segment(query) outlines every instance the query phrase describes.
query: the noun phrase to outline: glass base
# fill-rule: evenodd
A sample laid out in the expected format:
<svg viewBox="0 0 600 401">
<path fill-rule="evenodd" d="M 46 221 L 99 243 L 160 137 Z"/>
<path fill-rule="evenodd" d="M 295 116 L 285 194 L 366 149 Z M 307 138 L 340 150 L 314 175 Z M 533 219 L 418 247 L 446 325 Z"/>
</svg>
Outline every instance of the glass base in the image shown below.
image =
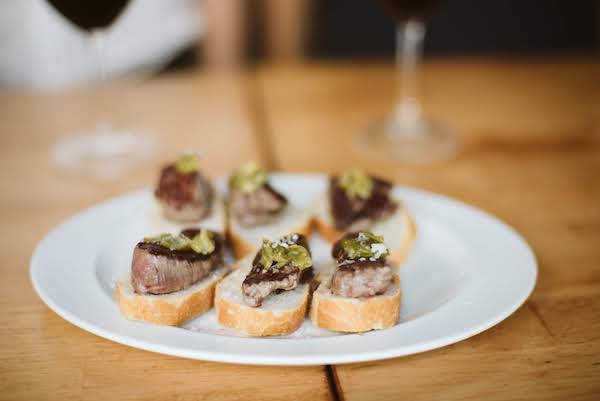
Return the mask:
<svg viewBox="0 0 600 401">
<path fill-rule="evenodd" d="M 112 180 L 120 177 L 125 170 L 135 164 L 151 157 L 156 149 L 156 144 L 152 137 L 138 134 L 125 130 L 118 130 L 106 125 L 100 125 L 94 130 L 87 132 L 78 132 L 59 140 L 52 149 L 51 158 L 56 167 L 61 171 L 71 174 L 90 176 L 100 180 Z"/>
<path fill-rule="evenodd" d="M 357 135 L 356 143 L 360 151 L 369 154 L 374 157 L 400 162 L 415 163 L 429 163 L 446 160 L 454 156 L 458 150 L 459 142 L 450 129 L 427 120 L 414 121 L 409 124 L 402 124 L 392 120 L 384 120 Z"/>
</svg>

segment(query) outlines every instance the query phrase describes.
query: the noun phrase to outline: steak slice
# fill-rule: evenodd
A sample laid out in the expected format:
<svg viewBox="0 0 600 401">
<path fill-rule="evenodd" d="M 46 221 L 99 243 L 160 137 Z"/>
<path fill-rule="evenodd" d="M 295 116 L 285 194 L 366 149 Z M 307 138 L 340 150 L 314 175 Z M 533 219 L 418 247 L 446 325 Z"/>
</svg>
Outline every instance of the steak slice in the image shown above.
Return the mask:
<svg viewBox="0 0 600 401">
<path fill-rule="evenodd" d="M 213 252 L 207 255 L 197 253 L 192 250 L 179 251 L 169 249 L 158 244 L 141 242 L 136 245 L 133 253 L 131 274 L 132 286 L 137 294 L 166 294 L 187 289 L 207 276 L 214 270 L 224 265 L 224 240 L 219 234 L 212 232 L 215 243 L 215 248 Z M 185 230 L 181 233 L 190 238 L 196 235 L 200 230 Z"/>
<path fill-rule="evenodd" d="M 346 297 L 360 298 L 373 296 L 385 293 L 391 281 L 393 275 L 391 267 L 387 263 L 385 257 L 380 257 L 379 259 L 362 257 L 358 259 L 350 259 L 344 250 L 342 244 L 345 239 L 353 239 L 360 235 L 358 232 L 350 232 L 335 242 L 332 248 L 332 257 L 337 261 L 337 267 L 332 278 L 331 289 L 333 294 Z"/>
<path fill-rule="evenodd" d="M 195 221 L 200 219 L 210 214 L 211 209 L 214 196 L 212 185 L 201 173 L 195 172 L 184 174 L 177 171 L 174 165 L 169 165 L 162 170 L 158 185 L 155 191 L 155 195 L 157 199 L 162 205 L 164 214 L 167 219 L 180 222 Z"/>
<path fill-rule="evenodd" d="M 242 293 L 246 304 L 252 307 L 260 307 L 262 303 L 271 293 L 280 291 L 291 290 L 295 288 L 300 284 L 309 283 L 313 278 L 313 270 L 312 266 L 301 270 L 297 267 L 289 265 L 279 268 L 262 266 L 260 262 L 262 255 L 262 250 L 260 250 L 255 257 L 253 261 L 251 270 L 242 283 Z M 305 247 L 310 254 L 310 252 L 305 235 L 293 234 L 280 240 L 290 245 L 296 244 Z"/>
<path fill-rule="evenodd" d="M 332 293 L 339 296 L 357 298 L 369 297 L 385 293 L 392 279 L 392 269 L 383 261 L 357 261 L 338 266 L 333 276 L 331 286 Z"/>
<path fill-rule="evenodd" d="M 329 191 L 329 196 L 330 208 L 336 229 L 355 231 L 367 229 L 376 221 L 384 218 L 392 214 L 397 209 L 398 205 L 390 196 L 392 183 L 376 177 L 370 177 L 373 181 L 373 189 L 369 198 L 364 199 L 349 197 L 339 184 L 338 177 L 335 176 L 330 178 Z"/>
<path fill-rule="evenodd" d="M 267 183 L 252 192 L 245 192 L 234 189 L 230 189 L 229 206 L 232 213 L 243 226 L 254 226 L 267 223 L 275 218 L 286 206 L 288 202 L 286 198 Z"/>
</svg>

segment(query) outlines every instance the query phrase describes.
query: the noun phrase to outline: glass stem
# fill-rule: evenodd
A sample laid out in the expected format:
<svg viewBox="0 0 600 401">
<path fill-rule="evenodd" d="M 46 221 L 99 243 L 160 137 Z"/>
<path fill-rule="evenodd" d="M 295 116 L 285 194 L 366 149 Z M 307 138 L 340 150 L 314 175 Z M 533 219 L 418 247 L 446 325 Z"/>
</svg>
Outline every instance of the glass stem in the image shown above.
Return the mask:
<svg viewBox="0 0 600 401">
<path fill-rule="evenodd" d="M 96 29 L 91 32 L 91 38 L 93 43 L 97 61 L 98 67 L 98 77 L 101 83 L 105 83 L 107 79 L 106 58 L 106 39 L 104 30 Z"/>
<path fill-rule="evenodd" d="M 106 54 L 107 49 L 106 42 L 106 32 L 101 29 L 96 29 L 91 31 L 90 37 L 95 55 L 97 66 L 97 77 L 100 87 L 104 87 L 108 80 L 108 76 Z M 107 132 L 111 129 L 111 124 L 108 123 L 106 117 L 103 115 L 97 124 L 96 129 L 96 134 L 100 134 Z M 99 94 L 97 109 L 104 115 L 108 107 L 108 103 L 104 97 L 102 90 Z"/>
<path fill-rule="evenodd" d="M 397 73 L 396 104 L 393 117 L 393 124 L 398 125 L 405 129 L 404 131 L 416 134 L 421 120 L 421 108 L 418 93 L 418 65 L 422 57 L 422 50 L 425 31 L 425 25 L 419 20 L 411 19 L 400 24 L 397 28 L 396 63 Z"/>
</svg>

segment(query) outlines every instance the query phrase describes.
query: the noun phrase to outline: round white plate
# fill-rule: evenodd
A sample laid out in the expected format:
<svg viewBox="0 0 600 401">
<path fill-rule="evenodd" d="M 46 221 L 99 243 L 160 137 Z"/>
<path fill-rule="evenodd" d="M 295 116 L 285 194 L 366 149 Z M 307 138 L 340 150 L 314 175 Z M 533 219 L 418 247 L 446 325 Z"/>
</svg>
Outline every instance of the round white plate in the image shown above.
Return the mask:
<svg viewBox="0 0 600 401">
<path fill-rule="evenodd" d="M 116 342 L 150 351 L 183 357 L 232 363 L 290 365 L 333 364 L 375 360 L 412 354 L 448 345 L 482 332 L 506 318 L 526 300 L 535 285 L 537 270 L 535 256 L 521 236 L 501 221 L 475 208 L 451 199 L 420 190 L 398 187 L 393 190 L 406 201 L 414 215 L 417 228 L 417 239 L 411 255 L 401 269 L 402 303 L 400 323 L 390 329 L 362 334 L 337 334 L 315 328 L 308 319 L 298 331 L 289 337 L 255 338 L 240 336 L 219 326 L 212 311 L 192 321 L 182 328 L 157 326 L 128 320 L 121 316 L 113 296 L 114 282 L 130 269 L 132 248 L 147 229 L 147 217 L 153 204 L 151 190 L 139 191 L 102 203 L 72 217 L 49 233 L 34 252 L 31 263 L 31 280 L 41 299 L 60 316 L 83 329 Z M 285 193 L 294 192 L 293 201 L 306 207 L 326 186 L 326 177 L 312 175 L 274 174 L 273 183 Z M 316 266 L 328 260 L 328 245 L 315 234 L 310 240 Z M 224 182 L 218 183 L 222 191 Z"/>
</svg>

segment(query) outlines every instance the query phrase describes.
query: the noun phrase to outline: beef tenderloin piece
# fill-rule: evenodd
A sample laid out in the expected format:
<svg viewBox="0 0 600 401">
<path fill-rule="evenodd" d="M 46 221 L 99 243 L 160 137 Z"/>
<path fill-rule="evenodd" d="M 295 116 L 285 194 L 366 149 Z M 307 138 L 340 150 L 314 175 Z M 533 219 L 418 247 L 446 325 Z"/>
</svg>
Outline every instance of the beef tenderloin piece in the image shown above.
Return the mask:
<svg viewBox="0 0 600 401">
<path fill-rule="evenodd" d="M 191 250 L 179 251 L 173 251 L 161 245 L 141 242 L 136 245 L 133 252 L 131 278 L 134 291 L 139 294 L 166 294 L 187 289 L 207 276 L 214 270 L 224 265 L 224 240 L 218 233 L 212 233 L 215 241 L 215 250 L 207 255 L 197 253 Z M 199 230 L 186 230 L 182 233 L 190 238 L 196 235 Z"/>
<path fill-rule="evenodd" d="M 230 210 L 240 223 L 245 226 L 254 226 L 267 223 L 275 218 L 286 206 L 288 202 L 284 196 L 275 190 L 267 183 L 254 191 L 249 193 L 233 189 L 230 190 L 229 204 Z"/>
<path fill-rule="evenodd" d="M 162 170 L 158 185 L 155 191 L 155 196 L 162 205 L 164 214 L 167 219 L 179 222 L 184 222 L 197 221 L 210 214 L 211 209 L 214 196 L 214 191 L 212 185 L 203 175 L 198 172 L 194 172 L 186 174 L 179 173 L 176 169 L 174 165 L 169 165 Z"/>
<path fill-rule="evenodd" d="M 259 265 L 255 265 L 242 283 L 242 291 L 245 303 L 252 307 L 260 307 L 262 303 L 271 293 L 294 289 L 300 284 L 309 283 L 313 277 L 312 267 L 304 269 L 301 272 L 299 268 L 292 266 L 285 266 L 279 269 L 271 268 L 266 269 Z"/>
<path fill-rule="evenodd" d="M 260 262 L 262 255 L 262 250 L 257 253 L 253 261 L 251 270 L 242 283 L 242 293 L 246 304 L 252 307 L 257 307 L 261 306 L 264 299 L 274 292 L 294 289 L 300 284 L 309 283 L 313 279 L 314 275 L 312 266 L 302 270 L 296 267 L 291 266 L 287 266 L 277 269 L 273 267 L 264 267 Z M 288 245 L 296 244 L 304 247 L 310 253 L 310 249 L 305 236 L 300 234 L 294 234 L 286 236 Z M 296 240 L 292 240 L 292 235 L 296 235 Z"/>
<path fill-rule="evenodd" d="M 394 213 L 399 205 L 391 198 L 390 194 L 392 187 L 391 183 L 380 178 L 371 176 L 373 183 L 373 188 L 370 198 L 364 199 L 349 197 L 343 189 L 339 186 L 338 176 L 330 177 L 329 193 L 328 191 L 331 212 L 334 222 L 335 227 L 340 230 L 358 231 L 368 229 L 376 221 L 384 218 Z"/>
<path fill-rule="evenodd" d="M 291 266 L 286 266 L 280 269 L 263 269 L 262 266 L 254 266 L 251 271 L 242 283 L 242 291 L 245 303 L 252 307 L 259 307 L 265 298 L 273 292 L 279 289 L 284 290 L 291 290 L 297 286 L 299 273 L 299 269 Z"/>
<path fill-rule="evenodd" d="M 392 269 L 385 261 L 381 260 L 374 261 L 366 260 L 364 261 L 353 261 L 347 264 L 339 265 L 334 273 L 331 284 L 331 290 L 334 295 L 346 297 L 359 298 L 370 297 L 385 293 L 392 279 Z"/>
</svg>

